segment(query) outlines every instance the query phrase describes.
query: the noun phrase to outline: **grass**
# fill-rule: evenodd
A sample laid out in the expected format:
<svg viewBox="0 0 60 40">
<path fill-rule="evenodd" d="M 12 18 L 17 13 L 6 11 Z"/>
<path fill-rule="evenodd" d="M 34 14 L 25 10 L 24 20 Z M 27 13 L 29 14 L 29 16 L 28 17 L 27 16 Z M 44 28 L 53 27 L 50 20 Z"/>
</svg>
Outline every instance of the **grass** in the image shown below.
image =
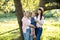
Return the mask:
<svg viewBox="0 0 60 40">
<path fill-rule="evenodd" d="M 1 40 L 11 40 L 16 37 L 20 36 L 20 34 L 19 30 L 12 31 L 12 32 L 7 33 L 4 32 L 7 32 L 11 30 L 19 28 L 18 24 L 17 19 L 16 17 L 5 17 L 7 18 L 4 17 L 0 19 L 0 34 L 3 33 L 5 33 L 6 34 L 0 35 L 0 39 Z"/>
<path fill-rule="evenodd" d="M 0 33 L 8 31 L 14 29 L 18 28 L 18 25 L 17 20 L 9 20 L 11 21 L 7 20 L 4 20 L 0 22 Z"/>
<path fill-rule="evenodd" d="M 60 40 L 60 22 L 56 21 L 56 22 L 52 20 L 45 20 L 45 24 L 43 25 L 43 29 L 42 40 Z"/>
<path fill-rule="evenodd" d="M 60 40 L 60 20 L 59 18 L 57 22 L 55 19 L 51 18 L 47 19 L 49 18 L 45 19 L 45 21 L 43 27 L 43 32 L 41 38 L 41 40 Z M 4 18 L 6 17 L 0 18 L 0 34 L 14 29 L 19 28 L 16 16 L 15 17 L 13 16 L 9 17 L 11 16 L 8 17 Z M 12 31 L 12 32 L 1 35 L 0 36 L 0 40 L 11 40 L 16 38 L 20 36 L 19 30 L 14 30 L 16 31 Z"/>
</svg>

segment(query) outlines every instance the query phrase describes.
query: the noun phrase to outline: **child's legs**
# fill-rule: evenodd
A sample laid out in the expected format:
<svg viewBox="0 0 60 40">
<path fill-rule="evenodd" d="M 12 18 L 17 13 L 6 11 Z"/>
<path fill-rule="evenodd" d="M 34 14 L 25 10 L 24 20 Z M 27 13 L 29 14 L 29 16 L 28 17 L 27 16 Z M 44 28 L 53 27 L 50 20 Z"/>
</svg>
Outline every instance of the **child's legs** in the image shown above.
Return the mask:
<svg viewBox="0 0 60 40">
<path fill-rule="evenodd" d="M 31 31 L 31 34 L 29 35 L 34 36 L 34 31 Z"/>
<path fill-rule="evenodd" d="M 33 28 L 31 28 L 31 36 L 34 36 L 35 34 L 35 29 Z"/>
<path fill-rule="evenodd" d="M 31 28 L 31 31 L 30 40 L 33 40 L 33 38 L 36 38 L 35 33 L 35 29 L 33 28 Z"/>
<path fill-rule="evenodd" d="M 34 38 L 36 38 L 35 31 L 34 29 Z"/>
</svg>

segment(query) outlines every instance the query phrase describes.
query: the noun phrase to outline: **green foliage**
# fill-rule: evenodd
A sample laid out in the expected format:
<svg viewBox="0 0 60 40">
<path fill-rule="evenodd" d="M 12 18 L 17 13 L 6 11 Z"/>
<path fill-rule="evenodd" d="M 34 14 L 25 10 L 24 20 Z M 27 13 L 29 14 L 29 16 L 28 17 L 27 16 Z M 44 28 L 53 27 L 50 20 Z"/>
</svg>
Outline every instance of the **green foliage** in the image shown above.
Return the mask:
<svg viewBox="0 0 60 40">
<path fill-rule="evenodd" d="M 49 18 L 53 17 L 56 18 L 60 17 L 60 10 L 59 12 L 60 9 L 57 9 L 53 10 L 49 10 L 44 12 L 44 14 L 45 18 Z"/>
<path fill-rule="evenodd" d="M 0 11 L 4 12 L 5 11 L 10 12 L 11 10 L 14 11 L 15 9 L 13 0 L 9 0 L 8 2 L 5 0 L 1 0 L 0 3 Z"/>
<path fill-rule="evenodd" d="M 11 13 L 7 14 L 0 14 L 0 18 L 4 19 L 2 18 L 12 18 L 10 17 L 15 18 L 16 18 L 16 15 Z M 1 20 L 1 19 L 0 19 L 0 20 Z"/>
<path fill-rule="evenodd" d="M 44 5 L 47 7 L 48 6 L 54 6 L 52 5 L 56 6 L 58 4 L 56 2 L 50 3 L 50 2 Z"/>
<path fill-rule="evenodd" d="M 22 0 L 22 5 L 24 10 L 30 9 L 28 10 L 33 11 L 38 7 L 39 1 L 40 0 Z"/>
<path fill-rule="evenodd" d="M 58 20 L 59 21 L 55 21 L 55 19 L 51 19 L 51 18 L 47 20 L 45 20 L 45 24 L 43 26 L 43 33 L 41 39 L 44 40 L 60 40 L 60 36 L 59 38 L 60 32 L 59 33 L 60 29 L 60 21 Z"/>
<path fill-rule="evenodd" d="M 48 18 L 53 17 L 53 14 L 50 10 L 46 12 L 45 11 L 44 16 Z"/>
<path fill-rule="evenodd" d="M 9 0 L 7 3 L 6 0 L 0 0 L 0 11 L 4 12 L 5 11 L 9 12 L 7 13 L 14 11 L 15 11 L 14 1 L 13 0 Z M 23 0 L 21 1 L 22 3 L 23 10 L 27 10 L 28 9 L 32 11 L 33 11 L 38 7 L 39 1 L 40 0 Z"/>
</svg>

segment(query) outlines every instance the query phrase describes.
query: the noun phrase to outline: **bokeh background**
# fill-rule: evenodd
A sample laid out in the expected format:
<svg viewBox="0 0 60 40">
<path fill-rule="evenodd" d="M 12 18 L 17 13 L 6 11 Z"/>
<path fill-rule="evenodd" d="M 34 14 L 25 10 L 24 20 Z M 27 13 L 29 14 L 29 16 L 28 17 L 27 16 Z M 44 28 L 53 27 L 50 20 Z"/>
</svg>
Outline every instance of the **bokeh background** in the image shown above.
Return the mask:
<svg viewBox="0 0 60 40">
<path fill-rule="evenodd" d="M 17 20 L 17 18 L 15 14 L 15 8 L 14 1 L 12 0 L 7 1 L 9 0 L 0 0 L 0 40 L 12 40 L 18 38 L 20 35 L 19 26 Z M 41 38 L 41 40 L 60 40 L 60 9 L 54 9 L 52 10 L 48 10 L 44 12 L 44 16 L 45 18 L 43 26 L 43 32 Z M 37 7 L 38 9 L 39 0 L 35 0 L 35 2 L 33 3 L 34 0 L 28 0 L 30 1 L 26 0 L 22 0 L 21 3 L 22 1 L 22 6 L 24 10 L 25 10 L 29 9 L 31 12 L 35 10 Z M 52 4 L 46 4 L 46 6 L 50 5 Z"/>
</svg>

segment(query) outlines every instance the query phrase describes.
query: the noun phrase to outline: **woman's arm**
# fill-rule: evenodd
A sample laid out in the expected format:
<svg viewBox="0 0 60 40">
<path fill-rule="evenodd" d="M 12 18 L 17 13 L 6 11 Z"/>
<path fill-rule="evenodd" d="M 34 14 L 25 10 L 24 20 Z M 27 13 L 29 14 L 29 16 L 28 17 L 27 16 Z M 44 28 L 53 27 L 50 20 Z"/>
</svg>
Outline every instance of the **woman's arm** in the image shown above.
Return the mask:
<svg viewBox="0 0 60 40">
<path fill-rule="evenodd" d="M 44 21 L 44 17 L 43 16 L 41 20 L 39 20 L 35 19 L 35 21 L 41 25 L 43 25 Z"/>
</svg>

